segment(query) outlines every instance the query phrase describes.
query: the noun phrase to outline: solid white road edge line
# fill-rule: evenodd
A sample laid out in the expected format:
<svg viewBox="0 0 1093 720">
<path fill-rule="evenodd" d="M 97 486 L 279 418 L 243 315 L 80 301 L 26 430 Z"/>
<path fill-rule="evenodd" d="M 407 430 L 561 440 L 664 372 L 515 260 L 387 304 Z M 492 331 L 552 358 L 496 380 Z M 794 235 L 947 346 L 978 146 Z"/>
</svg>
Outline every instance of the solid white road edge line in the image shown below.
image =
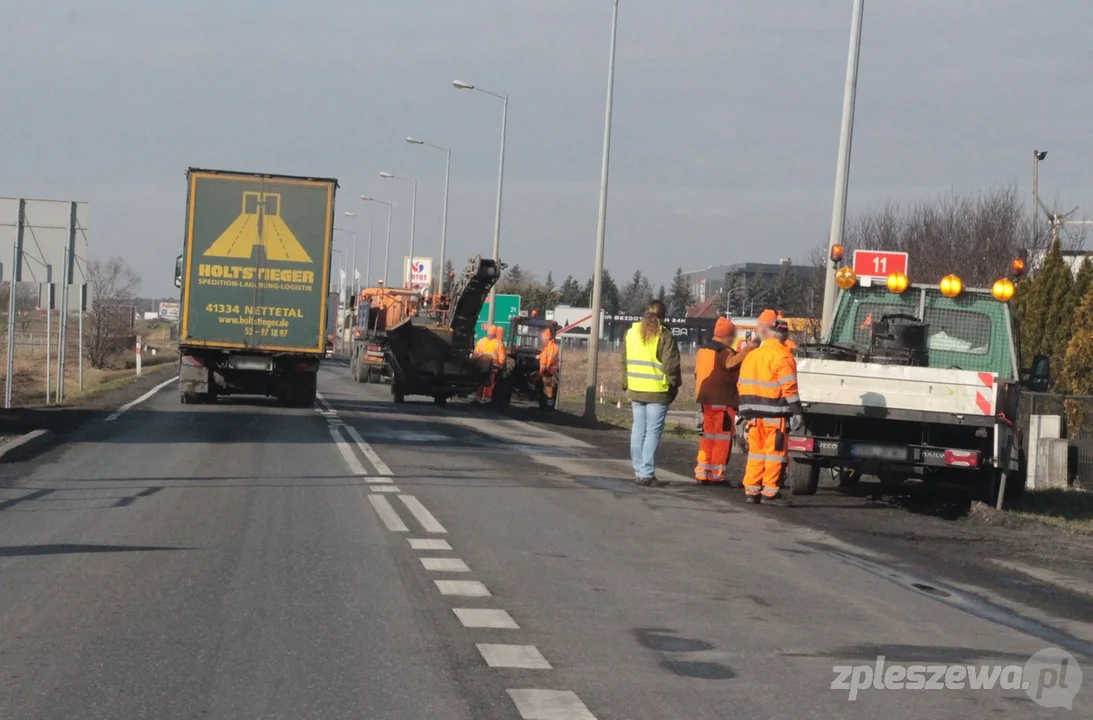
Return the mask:
<svg viewBox="0 0 1093 720">
<path fill-rule="evenodd" d="M 520 714 L 526 720 L 597 720 L 575 693 L 567 691 L 532 689 L 508 689 L 508 693 L 515 703 Z"/>
<path fill-rule="evenodd" d="M 447 534 L 446 530 L 415 496 L 409 495 L 399 495 L 400 499 L 422 526 L 425 531 L 430 533 Z"/>
<path fill-rule="evenodd" d="M 408 532 L 408 528 L 403 522 L 388 500 L 385 496 L 372 494 L 368 496 L 369 500 L 377 514 L 389 531 L 396 532 Z"/>
<path fill-rule="evenodd" d="M 354 453 L 352 447 L 342 436 L 338 428 L 334 426 L 330 426 L 329 431 L 332 438 L 341 453 L 349 468 L 351 473 L 358 475 L 366 475 L 367 473 L 365 469 Z"/>
<path fill-rule="evenodd" d="M 361 450 L 364 456 L 372 463 L 376 470 L 381 475 L 393 475 L 392 471 L 383 461 L 369 444 L 365 442 L 357 430 L 352 425 L 347 425 L 347 431 L 353 440 Z"/>
<path fill-rule="evenodd" d="M 159 384 L 143 395 L 132 401 L 123 405 L 105 419 L 106 422 L 112 422 L 133 407 L 147 400 L 164 388 L 178 380 L 180 376 L 176 375 L 170 379 Z"/>
</svg>

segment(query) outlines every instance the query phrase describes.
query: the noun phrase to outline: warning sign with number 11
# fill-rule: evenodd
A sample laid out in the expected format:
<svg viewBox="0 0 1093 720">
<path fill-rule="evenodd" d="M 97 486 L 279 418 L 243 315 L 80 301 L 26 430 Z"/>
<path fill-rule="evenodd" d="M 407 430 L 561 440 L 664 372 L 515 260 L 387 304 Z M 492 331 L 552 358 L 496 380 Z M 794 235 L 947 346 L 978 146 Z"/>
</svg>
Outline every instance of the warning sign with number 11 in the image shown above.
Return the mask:
<svg viewBox="0 0 1093 720">
<path fill-rule="evenodd" d="M 852 268 L 858 277 L 881 277 L 885 278 L 892 274 L 899 273 L 907 275 L 908 261 L 908 253 L 900 252 L 863 250 L 854 250 Z"/>
</svg>

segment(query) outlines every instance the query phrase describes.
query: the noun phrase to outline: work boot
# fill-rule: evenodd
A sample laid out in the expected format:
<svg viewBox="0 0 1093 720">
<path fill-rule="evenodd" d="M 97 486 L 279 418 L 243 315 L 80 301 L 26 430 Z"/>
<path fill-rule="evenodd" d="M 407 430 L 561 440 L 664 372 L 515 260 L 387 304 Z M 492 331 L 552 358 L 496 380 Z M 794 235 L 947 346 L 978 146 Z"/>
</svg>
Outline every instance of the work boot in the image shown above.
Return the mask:
<svg viewBox="0 0 1093 720">
<path fill-rule="evenodd" d="M 652 484 L 652 478 L 646 478 L 636 477 L 634 481 L 635 484 L 640 486 L 647 487 Z"/>
<path fill-rule="evenodd" d="M 667 481 L 664 481 L 657 478 L 654 475 L 650 480 L 650 486 L 657 487 L 665 487 L 671 484 Z"/>
<path fill-rule="evenodd" d="M 750 504 L 760 504 L 761 500 L 759 495 L 747 495 L 745 499 L 745 503 Z"/>
</svg>

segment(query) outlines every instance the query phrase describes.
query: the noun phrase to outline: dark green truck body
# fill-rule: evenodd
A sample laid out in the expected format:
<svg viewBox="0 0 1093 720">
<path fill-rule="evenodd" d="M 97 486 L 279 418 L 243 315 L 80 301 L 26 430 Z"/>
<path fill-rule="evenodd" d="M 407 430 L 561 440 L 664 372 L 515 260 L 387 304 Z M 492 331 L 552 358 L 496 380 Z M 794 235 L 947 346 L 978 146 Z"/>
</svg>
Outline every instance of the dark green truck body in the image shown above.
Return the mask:
<svg viewBox="0 0 1093 720">
<path fill-rule="evenodd" d="M 315 374 L 327 348 L 328 305 L 336 180 L 330 179 L 193 169 L 188 170 L 188 195 L 183 252 L 176 266 L 176 282 L 181 288 L 180 333 L 180 390 L 184 403 L 214 399 L 218 395 L 238 393 L 274 395 L 292 405 L 309 405 L 314 401 Z"/>
</svg>

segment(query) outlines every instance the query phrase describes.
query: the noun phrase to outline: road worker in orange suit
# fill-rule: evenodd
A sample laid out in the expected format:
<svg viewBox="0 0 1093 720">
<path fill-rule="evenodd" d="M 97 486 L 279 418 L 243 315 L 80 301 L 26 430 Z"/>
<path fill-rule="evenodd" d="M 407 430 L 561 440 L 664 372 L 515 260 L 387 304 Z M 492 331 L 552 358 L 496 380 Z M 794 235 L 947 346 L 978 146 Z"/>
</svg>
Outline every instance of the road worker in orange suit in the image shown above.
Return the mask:
<svg viewBox="0 0 1093 720">
<path fill-rule="evenodd" d="M 731 320 L 723 317 L 716 321 L 712 339 L 699 348 L 696 354 L 695 378 L 696 382 L 696 400 L 701 406 L 703 424 L 695 468 L 695 480 L 701 484 L 725 482 L 725 469 L 730 456 L 739 400 L 737 387 L 740 365 L 744 358 L 756 345 L 743 344 L 739 352 L 730 347 L 737 330 Z"/>
<path fill-rule="evenodd" d="M 738 384 L 739 394 L 739 410 L 748 420 L 748 455 L 744 483 L 747 503 L 757 503 L 764 499 L 775 500 L 781 497 L 781 486 L 786 458 L 786 441 L 790 430 L 796 431 L 803 426 L 803 410 L 798 393 L 796 362 L 794 356 L 777 338 L 775 329 L 776 315 L 772 310 L 764 310 L 758 319 L 757 332 L 761 342 L 759 347 L 747 354 L 741 364 Z"/>
<path fill-rule="evenodd" d="M 791 351 L 795 350 L 798 346 L 796 342 L 789 336 L 789 330 L 788 323 L 783 319 L 778 319 L 774 325 L 774 329 L 776 337 L 785 347 Z"/>
<path fill-rule="evenodd" d="M 497 351 L 497 343 L 493 337 L 493 327 L 486 327 L 486 335 L 477 342 L 471 357 L 478 358 L 489 358 L 491 363 L 490 379 L 476 390 L 474 398 L 475 402 L 481 402 L 492 397 L 493 376 L 492 363 Z"/>
<path fill-rule="evenodd" d="M 543 330 L 541 334 L 542 348 L 539 354 L 539 375 L 543 385 L 543 391 L 546 398 L 553 400 L 556 387 L 556 383 L 560 365 L 560 353 L 552 330 L 548 328 Z"/>
</svg>

